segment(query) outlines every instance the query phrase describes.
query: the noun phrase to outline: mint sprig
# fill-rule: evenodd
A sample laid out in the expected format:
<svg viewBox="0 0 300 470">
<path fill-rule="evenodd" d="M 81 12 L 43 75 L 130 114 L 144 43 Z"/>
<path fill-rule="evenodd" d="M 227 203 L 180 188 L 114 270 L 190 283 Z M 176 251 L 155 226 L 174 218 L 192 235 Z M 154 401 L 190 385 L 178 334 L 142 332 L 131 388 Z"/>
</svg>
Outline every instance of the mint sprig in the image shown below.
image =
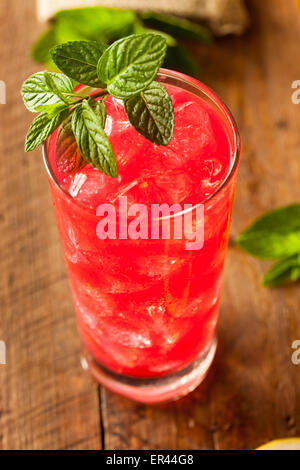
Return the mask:
<svg viewBox="0 0 300 470">
<path fill-rule="evenodd" d="M 251 226 L 244 231 L 237 240 L 237 244 L 245 251 L 250 254 L 261 259 L 272 260 L 276 260 L 276 263 L 268 270 L 263 279 L 263 285 L 271 287 L 277 286 L 289 281 L 297 281 L 300 277 L 300 204 L 294 204 L 292 205 L 280 208 L 267 213 L 254 222 Z"/>
<path fill-rule="evenodd" d="M 119 174 L 113 149 L 105 133 L 106 111 L 105 99 L 109 94 L 124 101 L 125 110 L 131 123 L 141 135 L 158 145 L 167 145 L 172 136 L 174 127 L 174 113 L 171 100 L 165 88 L 154 80 L 164 60 L 167 48 L 166 39 L 159 34 L 146 33 L 132 35 L 117 41 L 108 48 L 93 41 L 73 41 L 56 46 L 51 51 L 53 61 L 63 73 L 39 72 L 25 81 L 22 87 L 22 96 L 26 107 L 32 112 L 42 113 L 33 121 L 26 138 L 25 151 L 33 150 L 45 140 L 62 124 L 64 131 L 58 133 L 59 143 L 57 147 L 59 167 L 73 172 L 83 166 L 83 160 L 106 174 L 114 177 Z M 73 79 L 87 86 L 75 93 L 73 89 Z"/>
</svg>

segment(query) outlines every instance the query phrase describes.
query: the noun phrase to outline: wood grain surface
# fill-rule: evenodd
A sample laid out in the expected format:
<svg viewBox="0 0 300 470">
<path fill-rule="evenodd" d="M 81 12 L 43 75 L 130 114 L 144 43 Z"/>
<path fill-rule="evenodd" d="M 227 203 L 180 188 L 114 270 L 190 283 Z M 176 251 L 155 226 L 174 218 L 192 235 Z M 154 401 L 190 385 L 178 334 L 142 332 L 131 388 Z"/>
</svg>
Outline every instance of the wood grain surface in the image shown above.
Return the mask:
<svg viewBox="0 0 300 470">
<path fill-rule="evenodd" d="M 219 325 L 219 346 L 215 362 L 206 380 L 193 394 L 178 402 L 154 407 L 136 404 L 98 388 L 79 366 L 80 350 L 72 303 L 45 175 L 39 150 L 31 154 L 23 154 L 23 140 L 31 117 L 22 104 L 19 93 L 22 80 L 39 69 L 29 58 L 30 45 L 45 25 L 37 24 L 34 0 L 0 0 L 0 78 L 7 84 L 7 105 L 0 105 L 0 337 L 7 345 L 7 365 L 0 365 L 0 449 L 251 449 L 273 438 L 300 435 L 300 367 L 291 363 L 291 343 L 300 337 L 300 285 L 296 284 L 279 289 L 265 289 L 260 286 L 260 279 L 268 264 L 249 257 L 233 246 L 229 250 L 226 266 Z M 252 18 L 252 28 L 245 37 L 222 39 L 209 47 L 191 46 L 201 65 L 200 79 L 214 89 L 230 106 L 240 126 L 243 143 L 243 152 L 239 175 L 232 227 L 232 238 L 236 237 L 253 219 L 269 209 L 300 200 L 300 107 L 291 103 L 291 83 L 300 77 L 300 15 L 297 0 L 252 0 L 248 2 Z"/>
</svg>

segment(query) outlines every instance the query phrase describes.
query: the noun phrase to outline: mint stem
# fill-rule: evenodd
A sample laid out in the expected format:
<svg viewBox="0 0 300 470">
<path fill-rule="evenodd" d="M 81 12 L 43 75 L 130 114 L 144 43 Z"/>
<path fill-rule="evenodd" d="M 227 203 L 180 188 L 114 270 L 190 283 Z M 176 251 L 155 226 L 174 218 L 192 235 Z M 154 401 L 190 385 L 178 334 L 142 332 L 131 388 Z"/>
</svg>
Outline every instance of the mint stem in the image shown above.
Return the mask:
<svg viewBox="0 0 300 470">
<path fill-rule="evenodd" d="M 89 98 L 94 99 L 108 95 L 108 93 L 107 89 L 105 89 L 97 93 L 89 95 L 75 95 L 74 93 L 74 97 L 80 98 L 78 100 L 74 101 L 74 104 L 76 104 L 80 103 L 85 99 Z"/>
</svg>

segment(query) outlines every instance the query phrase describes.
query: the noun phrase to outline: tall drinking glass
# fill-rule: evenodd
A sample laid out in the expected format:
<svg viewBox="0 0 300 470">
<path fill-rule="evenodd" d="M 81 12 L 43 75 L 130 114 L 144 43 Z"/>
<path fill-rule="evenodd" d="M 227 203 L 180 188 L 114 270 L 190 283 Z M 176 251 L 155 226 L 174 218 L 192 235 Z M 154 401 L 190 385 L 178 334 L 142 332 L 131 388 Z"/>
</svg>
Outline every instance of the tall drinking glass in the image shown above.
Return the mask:
<svg viewBox="0 0 300 470">
<path fill-rule="evenodd" d="M 108 111 L 106 130 L 116 155 L 119 168 L 119 178 L 112 178 L 87 165 L 71 175 L 64 172 L 58 164 L 56 131 L 44 145 L 43 152 L 58 226 L 69 275 L 83 351 L 82 365 L 89 369 L 96 380 L 113 391 L 135 400 L 149 403 L 178 398 L 194 389 L 204 378 L 213 359 L 216 348 L 216 329 L 224 263 L 229 235 L 232 207 L 240 150 L 239 135 L 236 124 L 227 108 L 213 92 L 197 80 L 169 70 L 161 70 L 157 78 L 167 89 L 173 101 L 175 116 L 174 134 L 170 143 L 165 147 L 155 145 L 137 133 L 129 123 L 120 100 L 109 97 L 106 102 Z"/>
</svg>

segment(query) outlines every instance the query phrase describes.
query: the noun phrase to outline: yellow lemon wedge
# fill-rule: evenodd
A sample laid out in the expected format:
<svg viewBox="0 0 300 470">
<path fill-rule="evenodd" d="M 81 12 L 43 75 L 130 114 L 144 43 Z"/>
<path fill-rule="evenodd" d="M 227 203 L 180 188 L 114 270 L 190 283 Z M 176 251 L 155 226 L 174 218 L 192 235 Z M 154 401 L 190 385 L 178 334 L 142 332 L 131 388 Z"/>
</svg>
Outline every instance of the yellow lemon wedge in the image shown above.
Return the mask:
<svg viewBox="0 0 300 470">
<path fill-rule="evenodd" d="M 271 441 L 257 448 L 256 450 L 300 450 L 300 438 L 287 438 L 285 439 L 280 439 Z"/>
</svg>

